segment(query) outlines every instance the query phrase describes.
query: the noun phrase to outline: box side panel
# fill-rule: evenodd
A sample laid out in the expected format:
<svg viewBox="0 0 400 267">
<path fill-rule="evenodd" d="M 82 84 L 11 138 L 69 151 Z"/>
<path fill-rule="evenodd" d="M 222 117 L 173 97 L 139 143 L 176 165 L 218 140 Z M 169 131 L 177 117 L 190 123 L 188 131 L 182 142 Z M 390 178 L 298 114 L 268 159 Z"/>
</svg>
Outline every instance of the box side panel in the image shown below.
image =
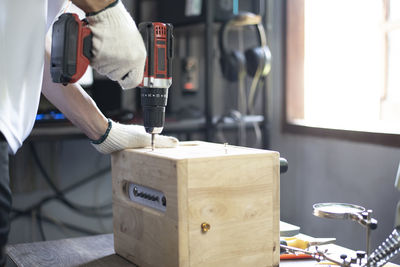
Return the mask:
<svg viewBox="0 0 400 267">
<path fill-rule="evenodd" d="M 276 151 L 271 153 L 242 155 L 221 159 L 190 160 L 188 166 L 189 247 L 190 259 L 190 266 L 279 266 L 279 186 L 277 179 L 279 175 L 279 155 Z M 201 229 L 202 222 L 210 224 L 210 230 L 204 233 Z"/>
<path fill-rule="evenodd" d="M 141 266 L 168 266 L 175 267 L 179 265 L 178 242 L 178 204 L 177 181 L 177 166 L 176 161 L 160 158 L 154 158 L 149 154 L 139 154 L 130 150 L 126 150 L 112 154 L 113 213 L 114 235 L 114 244 L 116 253 Z M 166 211 L 162 212 L 131 201 L 127 192 L 127 186 L 130 182 L 160 191 L 165 194 L 167 202 Z"/>
<path fill-rule="evenodd" d="M 272 161 L 273 161 L 272 166 L 273 167 L 272 172 L 273 192 L 272 190 L 273 204 L 272 208 L 273 212 L 273 234 L 272 238 L 273 242 L 273 255 L 272 266 L 279 266 L 280 260 L 280 164 L 279 157 L 281 156 L 277 152 Z"/>
<path fill-rule="evenodd" d="M 177 167 L 178 201 L 178 232 L 179 248 L 178 246 L 179 254 L 179 267 L 186 267 L 190 266 L 189 249 L 189 238 L 188 207 L 188 190 L 187 186 L 188 176 L 188 169 L 187 160 L 182 160 L 177 162 Z"/>
</svg>

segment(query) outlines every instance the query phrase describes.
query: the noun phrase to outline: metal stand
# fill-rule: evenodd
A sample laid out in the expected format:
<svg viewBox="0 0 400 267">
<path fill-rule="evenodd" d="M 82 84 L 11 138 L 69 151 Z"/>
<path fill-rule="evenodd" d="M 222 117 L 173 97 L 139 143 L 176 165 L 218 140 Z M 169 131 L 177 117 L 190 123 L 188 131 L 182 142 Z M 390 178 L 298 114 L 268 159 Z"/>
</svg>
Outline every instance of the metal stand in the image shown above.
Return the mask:
<svg viewBox="0 0 400 267">
<path fill-rule="evenodd" d="M 370 250 L 371 230 L 377 229 L 377 220 L 372 218 L 372 210 L 365 211 L 365 208 L 356 205 L 343 203 L 318 203 L 313 205 L 314 210 L 313 215 L 324 218 L 343 219 L 350 219 L 357 222 L 362 226 L 366 227 L 366 252 L 368 258 L 370 255 Z"/>
</svg>

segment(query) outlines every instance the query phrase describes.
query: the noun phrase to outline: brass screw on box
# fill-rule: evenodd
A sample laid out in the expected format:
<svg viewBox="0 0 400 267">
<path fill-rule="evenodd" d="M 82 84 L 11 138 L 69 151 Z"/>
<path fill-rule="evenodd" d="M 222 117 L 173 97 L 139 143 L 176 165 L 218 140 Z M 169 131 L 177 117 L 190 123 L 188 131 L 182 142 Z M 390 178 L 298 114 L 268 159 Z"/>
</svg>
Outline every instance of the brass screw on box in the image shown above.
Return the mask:
<svg viewBox="0 0 400 267">
<path fill-rule="evenodd" d="M 211 227 L 209 223 L 204 222 L 204 223 L 201 224 L 201 229 L 203 233 L 205 233 L 209 231 Z"/>
</svg>

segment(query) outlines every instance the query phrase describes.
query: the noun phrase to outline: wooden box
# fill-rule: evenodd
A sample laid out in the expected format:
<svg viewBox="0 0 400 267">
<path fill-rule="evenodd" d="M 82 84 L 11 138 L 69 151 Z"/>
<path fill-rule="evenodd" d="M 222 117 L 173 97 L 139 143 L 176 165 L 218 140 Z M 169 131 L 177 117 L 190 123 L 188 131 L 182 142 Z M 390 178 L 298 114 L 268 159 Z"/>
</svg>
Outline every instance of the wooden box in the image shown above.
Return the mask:
<svg viewBox="0 0 400 267">
<path fill-rule="evenodd" d="M 182 142 L 179 147 L 168 149 L 130 149 L 112 154 L 114 240 L 116 253 L 142 267 L 150 266 L 159 267 L 214 266 L 218 267 L 229 266 L 279 266 L 279 223 L 280 219 L 279 170 L 279 152 L 202 142 Z"/>
</svg>

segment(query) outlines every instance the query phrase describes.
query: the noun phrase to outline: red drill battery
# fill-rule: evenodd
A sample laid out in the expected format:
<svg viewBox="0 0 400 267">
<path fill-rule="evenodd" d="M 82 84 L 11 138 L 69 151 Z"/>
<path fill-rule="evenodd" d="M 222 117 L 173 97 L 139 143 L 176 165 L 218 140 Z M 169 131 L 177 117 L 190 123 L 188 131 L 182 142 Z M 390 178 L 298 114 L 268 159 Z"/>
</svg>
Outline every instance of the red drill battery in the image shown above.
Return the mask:
<svg viewBox="0 0 400 267">
<path fill-rule="evenodd" d="M 90 62 L 92 55 L 92 33 L 85 20 L 80 20 L 77 14 L 67 13 L 63 13 L 53 25 L 51 55 L 50 70 L 53 82 L 65 84 L 77 82 L 84 74 Z"/>
</svg>

